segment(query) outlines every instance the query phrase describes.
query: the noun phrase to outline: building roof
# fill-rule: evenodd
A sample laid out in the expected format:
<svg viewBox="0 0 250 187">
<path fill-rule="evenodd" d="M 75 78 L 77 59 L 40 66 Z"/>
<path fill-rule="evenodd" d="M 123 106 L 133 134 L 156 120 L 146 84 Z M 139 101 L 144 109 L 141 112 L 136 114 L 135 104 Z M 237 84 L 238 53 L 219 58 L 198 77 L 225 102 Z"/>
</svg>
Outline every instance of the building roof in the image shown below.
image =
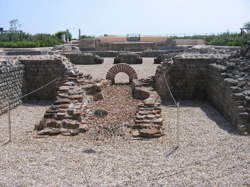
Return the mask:
<svg viewBox="0 0 250 187">
<path fill-rule="evenodd" d="M 123 43 L 127 42 L 131 43 L 131 41 L 127 41 L 127 37 L 125 36 L 102 36 L 97 38 L 103 43 Z M 140 36 L 140 41 L 136 41 L 139 42 L 149 43 L 153 42 L 151 43 L 165 42 L 168 38 L 169 37 L 157 36 Z"/>
</svg>

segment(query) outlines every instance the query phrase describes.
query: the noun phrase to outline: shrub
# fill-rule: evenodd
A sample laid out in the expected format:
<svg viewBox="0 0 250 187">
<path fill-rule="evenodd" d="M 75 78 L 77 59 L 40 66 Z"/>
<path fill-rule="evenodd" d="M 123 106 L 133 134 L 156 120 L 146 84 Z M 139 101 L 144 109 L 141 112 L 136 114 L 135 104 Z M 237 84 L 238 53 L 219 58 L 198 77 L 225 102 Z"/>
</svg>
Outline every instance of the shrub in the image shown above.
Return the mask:
<svg viewBox="0 0 250 187">
<path fill-rule="evenodd" d="M 59 39 L 61 39 L 63 34 L 65 34 L 66 38 L 68 38 L 70 41 L 72 38 L 72 34 L 67 30 L 65 31 L 57 31 L 59 32 L 55 33 L 55 36 Z"/>
<path fill-rule="evenodd" d="M 46 34 L 38 34 L 32 35 L 25 33 L 18 33 L 12 32 L 14 33 L 8 33 L 0 34 L 0 47 L 18 48 L 22 48 L 41 47 L 47 47 L 56 45 L 63 44 L 63 41 L 59 39 L 54 35 Z"/>
<path fill-rule="evenodd" d="M 96 38 L 93 36 L 83 35 L 82 34 L 80 38 L 82 39 L 89 38 Z"/>
<path fill-rule="evenodd" d="M 223 33 L 215 35 L 197 35 L 191 36 L 173 37 L 176 39 L 204 39 L 206 44 L 209 45 L 213 45 L 230 46 L 241 46 L 245 44 L 249 39 L 250 41 L 250 34 L 246 34 L 242 35 L 239 33 L 235 33 L 225 32 L 227 33 Z"/>
<path fill-rule="evenodd" d="M 11 48 L 25 48 L 42 47 L 47 47 L 61 44 L 61 42 L 57 43 L 59 42 L 45 41 L 18 41 L 14 42 L 0 42 L 0 47 Z"/>
<path fill-rule="evenodd" d="M 245 44 L 249 39 L 250 41 L 250 35 L 248 34 L 242 35 L 238 33 L 232 33 L 226 32 L 228 33 L 217 34 L 219 35 L 213 35 L 206 38 L 206 44 L 209 45 L 214 45 L 231 46 L 241 46 Z"/>
</svg>

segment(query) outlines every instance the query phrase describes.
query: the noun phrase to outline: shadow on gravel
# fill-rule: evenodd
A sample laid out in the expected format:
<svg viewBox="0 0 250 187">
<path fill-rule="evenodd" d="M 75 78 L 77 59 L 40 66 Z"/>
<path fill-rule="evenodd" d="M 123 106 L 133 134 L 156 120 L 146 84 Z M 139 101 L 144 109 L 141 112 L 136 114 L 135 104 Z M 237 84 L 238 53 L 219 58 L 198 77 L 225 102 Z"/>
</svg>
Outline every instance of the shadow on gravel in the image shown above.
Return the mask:
<svg viewBox="0 0 250 187">
<path fill-rule="evenodd" d="M 21 105 L 26 106 L 49 106 L 53 104 L 53 101 L 51 100 L 30 100 L 23 102 L 23 104 Z"/>
<path fill-rule="evenodd" d="M 166 156 L 164 157 L 168 158 L 173 154 L 176 152 L 179 147 L 180 146 L 177 146 L 175 147 L 169 151 L 167 153 L 166 151 Z"/>
<path fill-rule="evenodd" d="M 236 128 L 232 126 L 232 124 L 215 108 L 209 103 L 205 101 L 200 101 L 184 100 L 180 100 L 180 111 L 182 107 L 188 107 L 201 108 L 203 112 L 207 115 L 208 118 L 216 123 L 218 127 L 226 131 L 231 134 L 238 135 L 240 135 Z M 162 106 L 171 107 L 176 107 L 173 101 L 162 101 Z"/>
</svg>

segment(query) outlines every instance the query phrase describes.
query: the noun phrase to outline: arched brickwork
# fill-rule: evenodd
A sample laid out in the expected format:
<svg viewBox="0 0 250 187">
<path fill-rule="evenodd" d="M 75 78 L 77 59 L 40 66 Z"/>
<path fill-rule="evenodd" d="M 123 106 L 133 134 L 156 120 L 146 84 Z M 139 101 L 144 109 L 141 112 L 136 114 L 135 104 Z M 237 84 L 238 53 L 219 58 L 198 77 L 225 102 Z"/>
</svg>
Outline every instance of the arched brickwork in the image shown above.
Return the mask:
<svg viewBox="0 0 250 187">
<path fill-rule="evenodd" d="M 117 64 L 110 68 L 106 75 L 106 79 L 111 80 L 113 84 L 115 81 L 115 77 L 118 73 L 122 72 L 127 74 L 129 76 L 129 80 L 131 83 L 133 79 L 138 79 L 137 73 L 136 72 L 132 67 L 127 64 Z"/>
</svg>

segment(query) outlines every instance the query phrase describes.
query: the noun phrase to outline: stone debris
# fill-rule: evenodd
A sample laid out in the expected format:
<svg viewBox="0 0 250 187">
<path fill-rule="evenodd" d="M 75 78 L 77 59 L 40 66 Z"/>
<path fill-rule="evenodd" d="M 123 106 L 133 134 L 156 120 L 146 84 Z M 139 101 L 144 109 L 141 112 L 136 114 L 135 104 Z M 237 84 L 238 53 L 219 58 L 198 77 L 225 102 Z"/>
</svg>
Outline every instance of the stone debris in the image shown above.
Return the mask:
<svg viewBox="0 0 250 187">
<path fill-rule="evenodd" d="M 179 53 L 173 52 L 168 52 L 170 53 L 162 54 L 158 56 L 154 59 L 154 64 L 161 64 L 161 62 L 163 62 L 165 60 L 170 60 L 178 54 Z"/>
<path fill-rule="evenodd" d="M 92 129 L 91 133 L 95 132 L 99 136 L 105 137 L 116 136 L 122 136 L 131 137 L 129 132 L 134 123 L 135 116 L 138 104 L 140 103 L 140 100 L 134 99 L 132 95 L 131 87 L 128 85 L 110 85 L 103 89 L 102 92 L 104 98 L 103 100 L 99 100 L 90 104 L 86 106 L 86 114 L 85 121 Z M 100 116 L 96 115 L 97 111 L 102 111 L 105 115 Z M 86 136 L 90 135 L 89 131 Z"/>
<path fill-rule="evenodd" d="M 136 54 L 137 53 L 127 52 L 122 52 L 124 53 L 120 53 L 114 60 L 114 64 L 124 63 L 127 64 L 142 64 L 142 60 L 143 61 L 140 55 Z"/>
<path fill-rule="evenodd" d="M 59 88 L 57 94 L 56 100 L 55 100 L 53 105 L 48 109 L 44 115 L 44 119 L 37 125 L 36 125 L 35 129 L 38 130 L 38 135 L 57 135 L 59 134 L 67 136 L 73 136 L 82 133 L 86 132 L 89 128 L 84 122 L 85 112 L 85 106 L 89 103 L 94 100 L 103 99 L 101 98 L 96 98 L 96 93 L 101 95 L 101 87 L 98 87 L 103 84 L 101 83 L 98 84 L 94 82 L 84 78 L 83 74 L 79 73 L 74 75 L 67 75 L 64 77 L 63 84 Z"/>
<path fill-rule="evenodd" d="M 153 79 L 133 80 L 132 86 L 133 90 L 133 96 L 137 99 L 143 100 L 142 101 L 138 106 L 136 114 L 135 122 L 133 135 L 136 136 L 147 138 L 153 138 L 162 136 L 164 134 L 163 131 L 164 130 L 163 125 L 163 121 L 161 113 L 161 106 L 160 108 L 161 101 L 160 97 L 157 92 L 153 90 L 153 88 L 149 86 L 154 82 L 153 77 L 150 77 Z"/>
</svg>

